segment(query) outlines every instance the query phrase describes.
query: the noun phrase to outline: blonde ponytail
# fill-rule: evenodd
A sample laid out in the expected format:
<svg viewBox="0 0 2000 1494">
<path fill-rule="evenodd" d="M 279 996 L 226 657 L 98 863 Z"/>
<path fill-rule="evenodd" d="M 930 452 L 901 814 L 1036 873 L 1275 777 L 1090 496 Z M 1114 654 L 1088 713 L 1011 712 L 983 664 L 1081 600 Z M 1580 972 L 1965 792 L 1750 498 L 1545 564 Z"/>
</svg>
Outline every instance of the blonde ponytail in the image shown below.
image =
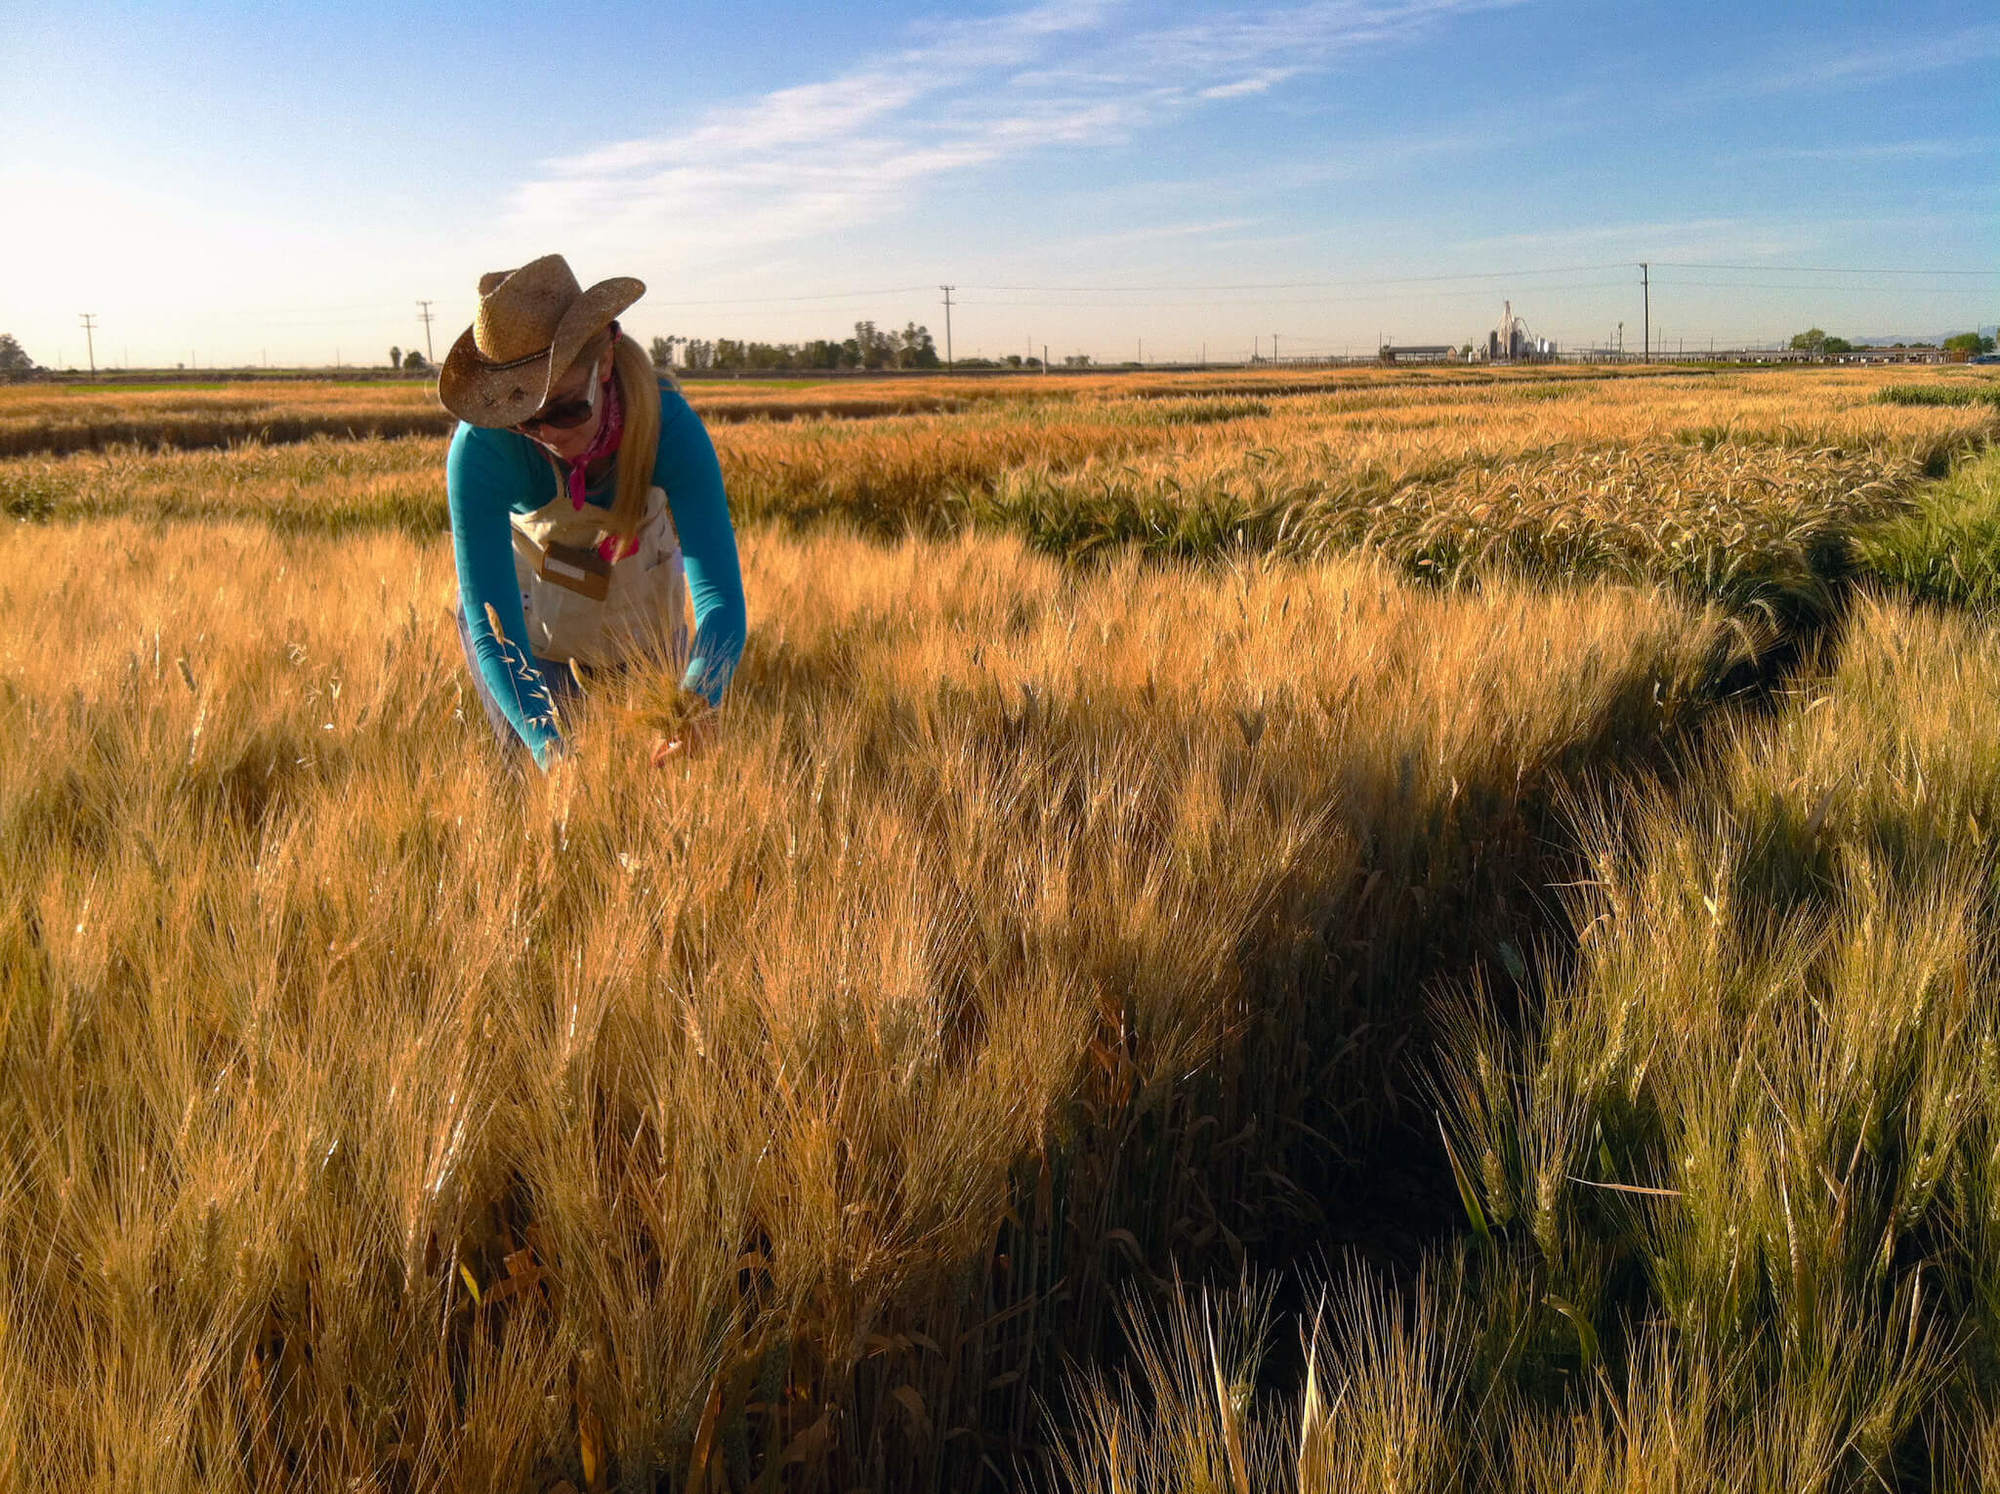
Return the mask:
<svg viewBox="0 0 2000 1494">
<path fill-rule="evenodd" d="M 620 330 L 614 346 L 614 367 L 624 410 L 624 425 L 616 459 L 616 494 L 606 529 L 628 538 L 635 535 L 644 517 L 648 493 L 652 486 L 660 432 L 660 379 L 649 356 L 634 340 Z"/>
<path fill-rule="evenodd" d="M 620 330 L 613 348 L 613 365 L 624 412 L 624 424 L 615 462 L 616 486 L 614 502 L 604 525 L 604 532 L 633 538 L 644 518 L 647 497 L 652 485 L 660 431 L 660 389 L 663 381 L 646 352 Z M 606 338 L 601 333 L 582 348 L 574 365 L 594 365 L 603 354 Z M 538 445 L 556 477 L 557 493 L 564 491 L 565 467 L 554 453 Z"/>
</svg>

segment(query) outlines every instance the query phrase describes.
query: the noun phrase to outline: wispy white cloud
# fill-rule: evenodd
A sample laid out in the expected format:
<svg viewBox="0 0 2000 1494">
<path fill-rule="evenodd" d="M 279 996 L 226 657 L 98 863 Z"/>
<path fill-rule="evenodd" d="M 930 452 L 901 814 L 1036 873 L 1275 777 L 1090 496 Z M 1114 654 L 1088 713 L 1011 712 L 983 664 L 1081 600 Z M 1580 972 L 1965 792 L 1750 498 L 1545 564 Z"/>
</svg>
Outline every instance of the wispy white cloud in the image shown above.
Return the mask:
<svg viewBox="0 0 2000 1494">
<path fill-rule="evenodd" d="M 1209 221 L 1144 226 L 1129 230 L 1067 239 L 1064 244 L 1065 252 L 1084 253 L 1165 241 L 1207 238 L 1255 226 L 1261 219 L 1239 217 Z"/>
<path fill-rule="evenodd" d="M 2000 57 L 2000 24 L 1983 23 L 1909 41 L 1858 45 L 1852 43 L 1809 45 L 1787 44 L 1784 50 L 1753 60 L 1735 60 L 1674 90 L 1661 103 L 1682 116 L 1742 105 L 1760 109 L 1769 96 L 1820 94 L 1840 100 L 1876 85 L 1901 83 L 1950 68 L 1985 63 Z"/>
<path fill-rule="evenodd" d="M 1940 70 L 2000 58 L 2000 24 L 1981 24 L 1900 44 L 1823 52 L 1761 80 L 1761 91 L 1776 92 L 1828 87 L 1851 88 L 1901 80 Z"/>
<path fill-rule="evenodd" d="M 1411 41 L 1461 15 L 1520 4 L 1525 0 L 1314 0 L 1288 7 L 1224 13 L 1177 25 L 1147 28 L 1109 0 L 1072 0 L 988 18 L 929 22 L 902 51 L 866 60 L 834 77 L 797 84 L 709 114 L 684 130 L 615 143 L 546 164 L 512 195 L 509 227 L 524 249 L 553 240 L 590 250 L 680 264 L 717 263 L 878 220 L 912 205 L 933 183 L 1042 151 L 1108 148 L 1187 113 L 1266 92 L 1291 79 L 1332 68 L 1357 53 Z"/>
<path fill-rule="evenodd" d="M 1858 164 L 1920 160 L 1952 160 L 1991 156 L 2000 152 L 2000 142 L 1989 138 L 1969 138 L 1957 140 L 1936 139 L 1854 144 L 1823 147 L 1772 147 L 1745 152 L 1744 159 Z"/>
<path fill-rule="evenodd" d="M 1264 69 L 1253 75 L 1233 81 L 1214 85 L 1200 90 L 1199 98 L 1214 101 L 1260 94 L 1298 75 L 1303 69 L 1286 67 Z"/>
<path fill-rule="evenodd" d="M 1767 258 L 1795 251 L 1807 244 L 1795 226 L 1774 225 L 1730 216 L 1693 219 L 1580 225 L 1504 234 L 1461 241 L 1452 246 L 1456 253 L 1476 258 L 1502 253 L 1544 257 L 1558 252 L 1608 263 L 1687 256 L 1691 258 Z"/>
</svg>

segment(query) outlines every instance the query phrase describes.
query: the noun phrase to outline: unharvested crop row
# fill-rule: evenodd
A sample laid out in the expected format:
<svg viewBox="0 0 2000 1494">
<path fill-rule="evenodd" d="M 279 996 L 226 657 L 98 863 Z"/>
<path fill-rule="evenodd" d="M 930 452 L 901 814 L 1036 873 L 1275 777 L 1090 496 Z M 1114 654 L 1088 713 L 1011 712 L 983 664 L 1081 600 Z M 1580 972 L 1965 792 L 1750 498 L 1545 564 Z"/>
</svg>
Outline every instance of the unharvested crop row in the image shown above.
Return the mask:
<svg viewBox="0 0 2000 1494">
<path fill-rule="evenodd" d="M 1301 476 L 1298 467 L 1233 472 L 1202 485 L 1176 483 L 1168 491 L 1132 469 L 1021 474 L 978 505 L 985 523 L 1026 533 L 1040 547 L 1068 556 L 1133 544 L 1150 553 L 1193 558 L 1239 547 L 1302 556 L 1358 550 L 1374 553 L 1420 579 L 1461 585 L 1500 572 L 1559 586 L 1587 577 L 1670 583 L 1789 625 L 1830 614 L 1836 589 L 1854 567 L 1854 535 L 1908 512 L 1921 461 L 1823 449 L 1657 444 L 1649 446 L 1557 449 L 1498 461 L 1445 466 L 1437 475 L 1401 481 L 1378 468 L 1329 476 Z"/>
<path fill-rule="evenodd" d="M 1560 368 L 1546 369 L 1355 371 L 1314 374 L 1079 376 L 870 382 L 689 383 L 688 397 L 711 425 L 1021 410 L 1051 405 L 1074 408 L 1085 423 L 1101 420 L 1107 409 L 1179 405 L 1190 418 L 1208 418 L 1229 402 L 1275 401 L 1280 410 L 1346 415 L 1349 429 L 1405 428 L 1499 410 L 1516 419 L 1537 406 L 1573 407 L 1619 423 L 1592 438 L 1639 438 L 1671 432 L 1784 430 L 1872 401 L 1914 405 L 1977 404 L 1995 385 L 1975 374 L 1939 374 L 1923 385 L 1896 385 L 1881 371 L 1847 370 L 1737 374 Z M 427 384 L 245 383 L 217 387 L 73 390 L 34 385 L 0 388 L 0 457 L 100 450 L 125 444 L 151 450 L 220 447 L 255 441 L 279 445 L 320 436 L 337 439 L 449 433 L 452 425 Z"/>
<path fill-rule="evenodd" d="M 0 388 L 0 456 L 65 453 L 128 445 L 151 449 L 199 449 L 255 441 L 281 444 L 322 436 L 339 439 L 449 433 L 454 422 L 439 406 L 433 384 L 410 382 L 351 383 L 277 381 L 206 386 L 89 387 L 74 389 L 35 385 Z M 711 424 L 751 420 L 854 419 L 917 413 L 946 413 L 1000 405 L 1158 398 L 1203 392 L 1207 385 L 1190 376 L 1138 378 L 1068 375 L 984 380 L 900 379 L 877 382 L 801 380 L 689 382 L 687 395 Z M 1249 376 L 1249 389 L 1297 393 L 1372 381 L 1365 374 L 1278 379 Z"/>
<path fill-rule="evenodd" d="M 447 547 L 400 533 L 286 537 L 265 525 L 108 522 L 10 527 L 0 682 L 0 830 L 14 867 L 0 910 L 0 1447 L 28 1486 L 465 1488 L 674 1479 L 709 1469 L 810 1485 L 929 1486 L 1013 1474 L 1056 1343 L 1088 1351 L 1116 1280 L 1136 1265 L 1220 1255 L 1271 1205 L 1298 1208 L 1281 1168 L 1329 1146 L 1328 1114 L 1366 1130 L 1364 1074 L 1414 1015 L 1420 980 L 1478 943 L 1524 878 L 1552 795 L 1600 765 L 1649 759 L 1693 720 L 1736 655 L 1721 617 L 1629 588 L 1440 595 L 1353 559 L 1189 571 L 1124 562 L 1078 575 L 1001 536 L 878 547 L 843 536 L 747 538 L 753 634 L 715 758 L 665 775 L 640 766 L 662 677 L 602 684 L 569 765 L 516 783 L 499 772 L 443 609 L 451 590 Z"/>
<path fill-rule="evenodd" d="M 756 379 L 682 379 L 692 399 L 715 397 L 745 404 L 783 404 L 800 396 L 828 395 L 891 405 L 906 397 L 962 396 L 972 401 L 1113 396 L 1168 397 L 1226 388 L 1231 393 L 1309 392 L 1360 387 L 1475 387 L 1496 383 L 1545 383 L 1661 376 L 1669 371 L 1574 366 L 1527 369 L 1439 368 L 1276 371 L 1113 373 L 1072 371 L 1052 376 L 950 377 L 905 374 L 883 379 L 832 378 L 807 374 Z M 157 413 L 269 411 L 302 414 L 336 409 L 434 409 L 435 385 L 427 381 L 274 379 L 209 382 L 68 385 L 32 382 L 0 387 L 0 419 L 83 418 L 93 412 L 106 418 L 129 419 Z"/>
<path fill-rule="evenodd" d="M 1571 894 L 1577 957 L 1527 1023 L 1511 1024 L 1475 989 L 1442 1004 L 1437 1099 L 1470 1230 L 1467 1245 L 1394 1288 L 1355 1274 L 1333 1280 L 1306 1322 L 1274 1322 L 1268 1291 L 1189 1297 L 1162 1319 L 1142 1318 L 1136 1376 L 1085 1392 L 1066 1479 L 1076 1489 L 1603 1491 L 1685 1487 L 1728 1491 L 1988 1488 L 2000 1472 L 2000 1024 L 1992 994 L 2000 963 L 2000 904 L 1992 832 L 2000 804 L 2000 642 L 1968 617 L 1873 600 L 1860 605 L 1837 668 L 1789 696 L 1775 720 L 1748 724 L 1672 799 L 1636 800 L 1624 818 L 1585 819 L 1594 864 Z M 1256 1385 L 1303 1343 L 1293 1397 L 1260 1400 Z"/>
<path fill-rule="evenodd" d="M 1579 576 L 1661 579 L 1792 616 L 1820 611 L 1850 558 L 1845 536 L 1901 512 L 1905 489 L 1993 434 L 1995 415 L 1987 407 L 1888 407 L 1867 396 L 1880 380 L 1757 382 L 1741 397 L 1684 378 L 1549 385 L 1576 394 L 1554 401 L 1520 399 L 1537 385 L 1245 398 L 1209 396 L 1015 404 L 967 414 L 718 427 L 716 435 L 739 522 L 804 528 L 826 522 L 887 537 L 979 527 L 1015 530 L 1065 558 L 1132 543 L 1151 553 L 1191 559 L 1246 548 L 1308 554 L 1371 547 L 1419 577 L 1456 576 L 1497 565 L 1558 583 Z M 0 503 L 15 517 L 48 519 L 123 514 L 178 518 L 258 517 L 283 528 L 337 533 L 386 525 L 421 534 L 443 529 L 440 442 L 313 442 L 294 447 L 163 453 L 115 452 L 0 462 Z"/>
<path fill-rule="evenodd" d="M 65 454 L 122 447 L 164 450 L 204 450 L 245 444 L 285 445 L 318 438 L 338 440 L 391 439 L 408 436 L 450 436 L 458 421 L 431 401 L 408 408 L 364 402 L 329 401 L 326 406 L 293 412 L 258 400 L 239 400 L 187 409 L 158 409 L 127 416 L 89 408 L 0 418 L 0 455 Z M 907 393 L 896 398 L 810 397 L 783 402 L 712 398 L 700 402 L 705 419 L 712 424 L 753 420 L 856 419 L 924 412 L 950 412 L 977 405 L 976 398 Z"/>
<path fill-rule="evenodd" d="M 2000 452 L 1989 452 L 1963 463 L 1946 480 L 1927 486 L 1914 509 L 1893 523 L 1865 534 L 1860 545 L 1864 564 L 1903 595 L 1925 601 L 1989 613 L 2000 600 Z"/>
<path fill-rule="evenodd" d="M 435 386 L 428 383 L 358 383 L 270 382 L 191 387 L 53 389 L 35 384 L 0 390 L 0 456 L 95 451 L 123 445 L 149 449 L 205 449 L 245 443 L 286 444 L 313 438 L 356 439 L 449 434 L 456 422 L 438 403 Z M 1094 387 L 1093 383 L 1025 380 L 1004 383 L 912 381 L 841 385 L 800 380 L 776 386 L 731 383 L 688 386 L 689 397 L 712 425 L 754 420 L 848 419 L 977 409 L 996 402 L 1036 402 L 1053 397 L 1068 400 Z"/>
</svg>

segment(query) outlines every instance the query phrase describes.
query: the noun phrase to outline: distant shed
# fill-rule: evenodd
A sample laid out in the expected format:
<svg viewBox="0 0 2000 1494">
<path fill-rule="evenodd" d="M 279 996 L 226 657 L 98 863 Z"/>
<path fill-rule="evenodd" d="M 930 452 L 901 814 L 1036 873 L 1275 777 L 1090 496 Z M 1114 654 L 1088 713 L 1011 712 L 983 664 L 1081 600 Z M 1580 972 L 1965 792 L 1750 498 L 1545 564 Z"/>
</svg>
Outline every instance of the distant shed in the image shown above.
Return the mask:
<svg viewBox="0 0 2000 1494">
<path fill-rule="evenodd" d="M 1385 343 L 1379 350 L 1379 357 L 1383 363 L 1457 361 L 1461 355 L 1459 347 L 1451 345 L 1407 345 L 1399 346 Z"/>
</svg>

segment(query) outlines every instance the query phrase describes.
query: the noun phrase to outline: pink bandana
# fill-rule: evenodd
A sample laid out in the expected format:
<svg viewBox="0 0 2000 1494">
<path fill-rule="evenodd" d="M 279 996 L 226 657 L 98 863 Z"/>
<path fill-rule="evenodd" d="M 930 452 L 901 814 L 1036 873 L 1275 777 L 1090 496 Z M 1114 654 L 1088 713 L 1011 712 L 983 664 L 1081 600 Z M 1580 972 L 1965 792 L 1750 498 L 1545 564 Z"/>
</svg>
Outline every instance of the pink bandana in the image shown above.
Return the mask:
<svg viewBox="0 0 2000 1494">
<path fill-rule="evenodd" d="M 585 502 L 585 472 L 591 463 L 617 450 L 622 436 L 623 412 L 618 379 L 614 375 L 604 392 L 605 406 L 598 433 L 587 450 L 568 465 L 567 488 L 574 510 L 580 512 Z"/>
</svg>

